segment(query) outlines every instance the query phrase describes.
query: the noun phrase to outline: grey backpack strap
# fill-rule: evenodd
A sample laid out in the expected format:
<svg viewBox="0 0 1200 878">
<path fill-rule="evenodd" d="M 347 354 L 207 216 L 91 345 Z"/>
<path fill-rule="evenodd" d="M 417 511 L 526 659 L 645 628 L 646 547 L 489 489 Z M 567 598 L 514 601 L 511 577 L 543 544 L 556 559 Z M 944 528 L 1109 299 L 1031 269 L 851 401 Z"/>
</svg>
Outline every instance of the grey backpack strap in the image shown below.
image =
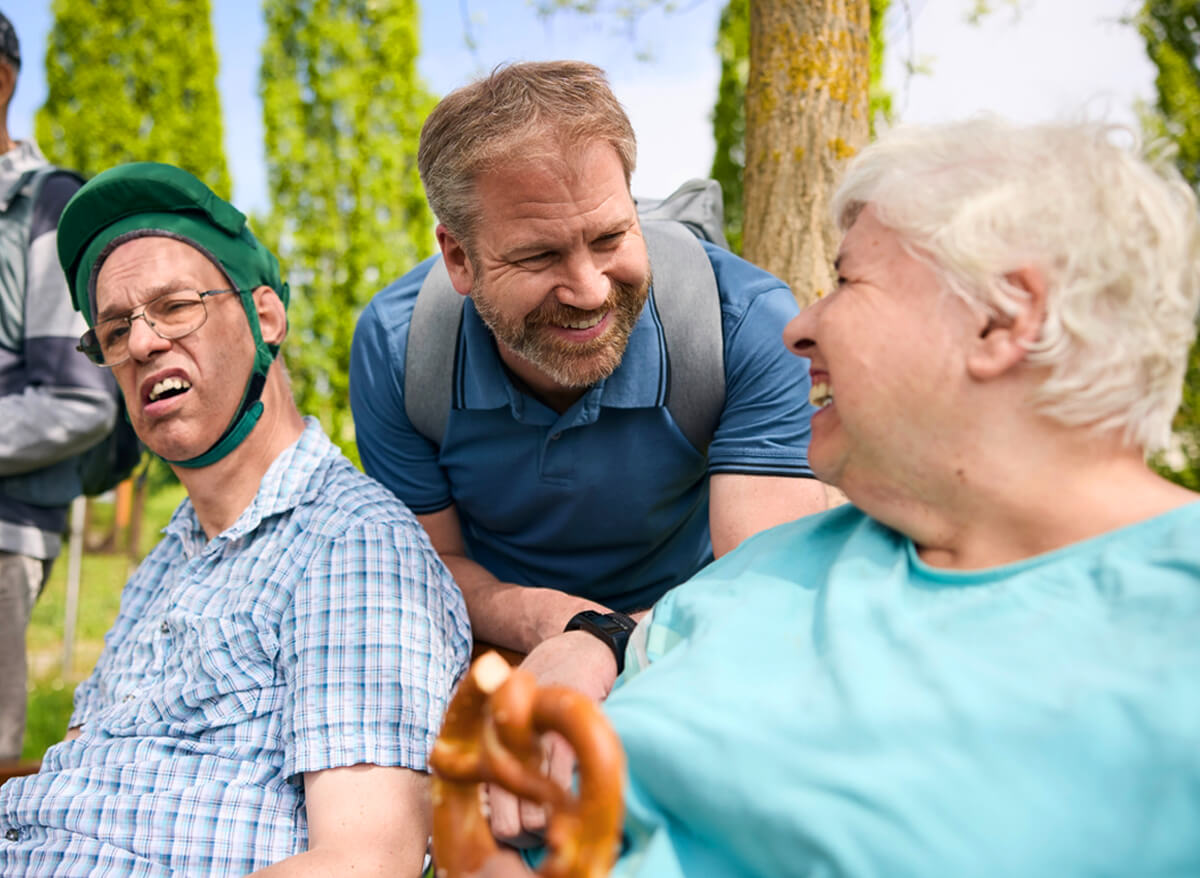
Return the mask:
<svg viewBox="0 0 1200 878">
<path fill-rule="evenodd" d="M 404 383 L 405 412 L 416 430 L 440 447 L 452 402 L 455 359 L 464 298 L 453 288 L 443 261 L 439 258 L 428 273 L 418 293 L 411 318 L 406 351 Z"/>
<path fill-rule="evenodd" d="M 719 421 L 725 398 L 724 342 L 719 294 L 711 264 L 700 242 L 687 227 L 677 222 L 661 221 L 643 221 L 642 226 L 653 274 L 654 303 L 663 328 L 668 359 L 668 410 L 688 441 L 702 453 L 706 453 Z"/>
</svg>

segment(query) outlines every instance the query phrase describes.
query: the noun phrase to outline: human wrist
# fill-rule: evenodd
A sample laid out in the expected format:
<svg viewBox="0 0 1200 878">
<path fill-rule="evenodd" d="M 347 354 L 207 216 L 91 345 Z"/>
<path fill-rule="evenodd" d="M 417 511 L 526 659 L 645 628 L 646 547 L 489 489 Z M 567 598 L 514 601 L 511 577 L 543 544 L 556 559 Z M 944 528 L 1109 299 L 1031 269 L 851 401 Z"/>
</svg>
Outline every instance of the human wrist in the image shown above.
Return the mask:
<svg viewBox="0 0 1200 878">
<path fill-rule="evenodd" d="M 625 651 L 630 635 L 636 626 L 636 621 L 623 613 L 615 612 L 602 612 L 594 610 L 585 610 L 574 615 L 568 622 L 564 629 L 564 633 L 575 631 L 585 632 L 601 642 L 610 650 L 616 663 L 616 670 L 618 677 L 624 668 Z"/>
</svg>

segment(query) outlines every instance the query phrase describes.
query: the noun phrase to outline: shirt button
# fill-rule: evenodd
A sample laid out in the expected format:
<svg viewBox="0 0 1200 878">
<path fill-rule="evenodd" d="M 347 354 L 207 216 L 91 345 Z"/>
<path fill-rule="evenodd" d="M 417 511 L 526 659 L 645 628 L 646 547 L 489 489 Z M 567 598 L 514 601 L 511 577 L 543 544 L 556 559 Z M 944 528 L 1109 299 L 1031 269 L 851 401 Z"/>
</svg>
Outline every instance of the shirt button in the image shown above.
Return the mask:
<svg viewBox="0 0 1200 878">
<path fill-rule="evenodd" d="M 20 840 L 20 831 L 14 828 L 10 828 L 5 833 L 5 837 L 7 840 L 15 842 Z"/>
<path fill-rule="evenodd" d="M 557 440 L 561 438 L 562 434 L 561 432 L 556 432 L 550 436 L 551 440 Z"/>
<path fill-rule="evenodd" d="M 160 632 L 164 634 L 168 634 L 170 630 L 168 623 L 165 621 L 160 622 Z"/>
</svg>

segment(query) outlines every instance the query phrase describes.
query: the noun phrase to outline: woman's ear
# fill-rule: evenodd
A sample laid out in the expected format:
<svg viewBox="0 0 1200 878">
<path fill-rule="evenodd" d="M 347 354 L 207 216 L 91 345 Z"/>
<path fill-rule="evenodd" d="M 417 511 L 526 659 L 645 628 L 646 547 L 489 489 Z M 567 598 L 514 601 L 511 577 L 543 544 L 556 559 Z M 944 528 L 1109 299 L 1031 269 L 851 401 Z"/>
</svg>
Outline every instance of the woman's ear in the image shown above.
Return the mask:
<svg viewBox="0 0 1200 878">
<path fill-rule="evenodd" d="M 261 334 L 264 342 L 274 345 L 281 345 L 286 335 L 287 327 L 286 309 L 277 293 L 270 286 L 262 285 L 254 290 L 253 296 L 259 321 Z"/>
<path fill-rule="evenodd" d="M 977 380 L 988 380 L 1002 375 L 1023 362 L 1028 350 L 1039 339 L 1045 315 L 1045 280 L 1040 270 L 1031 267 L 1017 270 L 1005 276 L 1008 283 L 1025 293 L 1014 316 L 996 315 L 988 317 L 968 355 L 967 365 L 970 375 Z"/>
</svg>

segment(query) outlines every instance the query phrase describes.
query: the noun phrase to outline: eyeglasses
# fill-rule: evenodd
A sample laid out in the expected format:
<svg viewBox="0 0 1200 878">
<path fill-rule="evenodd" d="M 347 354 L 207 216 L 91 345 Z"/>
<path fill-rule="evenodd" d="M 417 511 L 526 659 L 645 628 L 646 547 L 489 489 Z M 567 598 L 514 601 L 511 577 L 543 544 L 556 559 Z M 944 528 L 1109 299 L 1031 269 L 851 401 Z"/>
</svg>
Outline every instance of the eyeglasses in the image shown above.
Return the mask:
<svg viewBox="0 0 1200 878">
<path fill-rule="evenodd" d="M 207 309 L 204 301 L 207 297 L 228 293 L 244 294 L 250 290 L 223 289 L 205 291 L 181 290 L 165 293 L 141 305 L 141 313 L 135 313 L 136 309 L 124 315 L 102 321 L 81 336 L 77 350 L 82 351 L 95 365 L 110 368 L 129 360 L 129 342 L 133 321 L 139 318 L 145 320 L 147 326 L 161 338 L 175 340 L 186 336 L 200 328 L 207 321 Z"/>
</svg>

